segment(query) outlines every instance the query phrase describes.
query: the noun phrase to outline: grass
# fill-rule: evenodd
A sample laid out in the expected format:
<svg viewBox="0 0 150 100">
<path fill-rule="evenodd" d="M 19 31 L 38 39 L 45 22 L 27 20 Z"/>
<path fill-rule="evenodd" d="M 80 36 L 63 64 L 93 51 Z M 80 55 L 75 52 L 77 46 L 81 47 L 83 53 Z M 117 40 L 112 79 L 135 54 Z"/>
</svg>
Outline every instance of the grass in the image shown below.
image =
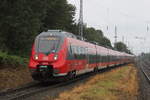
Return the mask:
<svg viewBox="0 0 150 100">
<path fill-rule="evenodd" d="M 0 51 L 0 68 L 8 67 L 12 67 L 25 66 L 27 65 L 28 59 L 13 55 L 9 55 L 6 53 L 4 53 Z"/>
<path fill-rule="evenodd" d="M 109 72 L 106 72 L 102 74 L 97 75 L 93 77 L 87 82 L 84 84 L 79 85 L 81 86 L 76 87 L 73 89 L 60 94 L 58 98 L 55 100 L 135 100 L 137 99 L 138 91 L 138 87 L 137 72 L 136 67 L 135 69 L 134 65 L 130 64 L 130 65 L 123 67 L 115 69 Z M 49 100 L 51 100 L 50 98 Z"/>
<path fill-rule="evenodd" d="M 29 71 L 27 67 L 19 67 L 15 68 L 5 68 L 0 70 L 0 91 L 9 90 L 7 89 L 15 88 L 22 85 L 29 83 L 33 81 Z"/>
<path fill-rule="evenodd" d="M 32 79 L 29 71 L 27 66 L 28 60 L 28 59 L 13 55 L 9 55 L 6 53 L 0 52 L 0 91 L 5 90 L 12 88 L 15 88 L 21 85 L 23 85 L 32 81 Z"/>
</svg>

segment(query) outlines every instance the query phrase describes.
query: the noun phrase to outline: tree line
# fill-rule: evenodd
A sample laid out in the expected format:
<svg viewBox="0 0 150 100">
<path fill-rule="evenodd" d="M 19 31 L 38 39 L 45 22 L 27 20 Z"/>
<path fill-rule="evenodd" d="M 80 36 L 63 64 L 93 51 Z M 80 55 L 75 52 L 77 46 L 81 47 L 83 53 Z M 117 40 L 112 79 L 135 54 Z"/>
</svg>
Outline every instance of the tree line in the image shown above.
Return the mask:
<svg viewBox="0 0 150 100">
<path fill-rule="evenodd" d="M 1 0 L 0 3 L 0 51 L 6 52 L 12 54 L 24 56 L 22 55 L 28 55 L 31 49 L 35 36 L 39 34 L 39 33 L 43 31 L 47 31 L 49 29 L 59 29 L 74 33 L 76 35 L 78 35 L 78 23 L 76 23 L 75 16 L 75 12 L 76 8 L 72 4 L 68 4 L 67 0 Z M 87 40 L 91 41 L 95 41 L 100 45 L 107 47 L 113 48 L 109 39 L 104 36 L 102 31 L 101 30 L 97 30 L 91 27 L 91 28 L 84 26 L 84 37 L 88 39 Z"/>
</svg>

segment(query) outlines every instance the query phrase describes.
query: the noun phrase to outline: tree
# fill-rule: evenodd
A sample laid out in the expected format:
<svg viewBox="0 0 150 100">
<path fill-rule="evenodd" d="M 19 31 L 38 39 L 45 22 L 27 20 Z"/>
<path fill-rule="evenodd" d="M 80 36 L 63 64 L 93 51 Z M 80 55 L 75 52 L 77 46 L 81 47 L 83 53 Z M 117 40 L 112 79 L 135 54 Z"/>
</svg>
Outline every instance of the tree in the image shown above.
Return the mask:
<svg viewBox="0 0 150 100">
<path fill-rule="evenodd" d="M 84 34 L 85 32 L 85 38 L 87 38 L 87 40 L 91 41 L 95 41 L 96 42 L 100 45 L 106 47 L 112 48 L 112 46 L 110 40 L 104 36 L 102 31 L 100 30 L 95 30 L 95 29 L 91 27 L 92 28 L 86 28 Z"/>
<path fill-rule="evenodd" d="M 35 36 L 39 34 L 41 32 L 50 29 L 59 29 L 74 33 L 74 34 L 79 35 L 78 32 L 78 24 L 76 23 L 74 18 L 75 14 L 75 7 L 67 2 L 67 0 L 14 0 L 1 0 L 0 3 L 0 46 L 0 50 L 18 55 L 25 55 L 29 54 L 29 52 L 33 43 Z M 88 28 L 85 24 L 84 26 L 84 37 L 88 39 L 90 41 L 94 41 L 98 43 L 100 45 L 107 47 L 112 47 L 111 44 L 110 40 L 104 36 L 102 31 L 101 30 L 97 30 L 93 28 Z"/>
<path fill-rule="evenodd" d="M 48 0 L 47 6 L 47 10 L 46 17 L 43 21 L 45 30 L 46 29 L 60 29 L 68 31 L 73 31 L 72 26 L 73 28 L 75 21 L 74 23 L 75 7 L 73 5 L 69 4 L 68 4 L 66 0 Z"/>
<path fill-rule="evenodd" d="M 8 0 L 2 0 L 0 3 L 0 13 L 1 11 L 0 20 L 0 33 L 2 40 L 1 42 L 5 48 L 5 51 L 7 48 L 8 52 L 18 54 L 27 53 L 31 47 L 31 45 L 33 41 L 33 39 L 39 31 L 42 26 L 41 20 L 44 18 L 44 14 L 46 10 L 45 8 L 46 0 L 32 0 L 34 1 L 28 0 L 14 0 L 16 1 Z"/>
<path fill-rule="evenodd" d="M 118 42 L 114 44 L 114 49 L 119 51 L 124 52 L 131 54 L 132 54 L 130 50 L 127 48 L 126 44 L 125 44 L 121 42 Z"/>
<path fill-rule="evenodd" d="M 6 52 L 7 50 L 7 52 L 19 55 L 25 55 L 29 53 L 31 46 L 36 35 L 42 31 L 49 29 L 61 29 L 69 31 L 73 31 L 74 30 L 72 26 L 74 26 L 74 21 L 75 7 L 70 4 L 68 4 L 66 0 L 14 0 L 16 1 L 10 0 L 1 0 L 0 3 L 0 13 L 1 11 L 0 18 L 0 45 L 1 45 L 0 49 Z"/>
</svg>

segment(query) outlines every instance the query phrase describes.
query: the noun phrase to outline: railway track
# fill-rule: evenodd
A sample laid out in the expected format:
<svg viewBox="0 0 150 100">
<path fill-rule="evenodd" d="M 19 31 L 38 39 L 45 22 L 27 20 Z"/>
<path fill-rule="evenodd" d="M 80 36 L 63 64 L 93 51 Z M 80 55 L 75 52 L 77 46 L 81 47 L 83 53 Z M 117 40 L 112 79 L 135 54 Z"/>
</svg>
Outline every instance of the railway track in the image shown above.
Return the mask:
<svg viewBox="0 0 150 100">
<path fill-rule="evenodd" d="M 39 83 L 34 82 L 26 85 L 26 86 L 20 87 L 20 88 L 12 89 L 12 90 L 8 90 L 8 91 L 2 92 L 0 93 L 0 98 L 1 98 L 1 100 L 13 100 L 13 98 L 17 97 L 18 96 L 19 97 L 19 95 L 21 96 L 21 94 L 24 94 L 23 92 L 25 92 L 25 91 L 30 91 L 31 89 L 33 89 L 42 85 Z M 24 96 L 22 95 L 22 96 Z"/>
<path fill-rule="evenodd" d="M 90 76 L 94 75 L 94 73 L 87 73 L 87 74 L 79 76 L 76 78 L 75 79 L 64 82 L 56 83 L 48 84 L 50 83 L 46 84 L 46 83 L 44 84 L 40 83 L 29 86 L 22 88 L 16 89 L 11 91 L 0 93 L 0 100 L 21 100 L 31 96 L 37 93 L 49 90 L 52 90 L 58 87 L 64 86 L 68 84 L 70 84 L 79 80 L 87 78 Z"/>
<path fill-rule="evenodd" d="M 150 67 L 147 66 L 150 66 L 145 64 L 145 63 L 142 63 L 141 68 L 140 66 L 141 70 L 149 83 L 150 85 L 150 76 L 149 71 L 150 73 Z"/>
<path fill-rule="evenodd" d="M 149 70 L 150 64 L 147 59 L 143 58 L 139 58 L 137 61 L 137 65 L 139 72 L 138 76 L 139 80 L 139 99 L 137 100 L 149 100 L 150 96 L 150 68 Z"/>
<path fill-rule="evenodd" d="M 18 89 L 14 91 L 6 93 L 3 94 L 5 95 L 2 95 L 3 93 L 0 95 L 1 100 L 21 100 L 31 96 L 37 93 L 42 92 L 47 90 L 56 88 L 60 86 L 62 86 L 71 82 L 69 81 L 65 83 L 60 83 L 52 84 L 48 85 L 48 84 L 45 86 L 41 85 L 43 84 L 39 85 L 36 85 L 31 87 L 23 88 L 22 88 L 18 90 Z M 74 79 L 73 81 L 75 81 Z"/>
<path fill-rule="evenodd" d="M 88 78 L 96 74 L 96 73 L 91 72 L 83 75 L 81 75 L 79 76 L 74 79 L 63 82 L 55 83 L 56 82 L 52 83 L 45 84 L 39 83 L 34 84 L 21 88 L 20 88 L 13 90 L 1 93 L 0 94 L 0 100 L 22 100 L 27 98 L 37 93 L 38 93 L 50 90 L 55 90 L 53 89 L 68 85 L 69 84 L 76 82 L 76 81 Z M 107 68 L 109 69 L 104 69 L 99 71 L 98 73 L 102 73 L 108 71 L 112 69 L 115 69 L 113 68 Z M 115 68 L 117 68 L 116 66 Z"/>
<path fill-rule="evenodd" d="M 42 84 L 40 85 L 36 85 L 31 87 L 23 88 L 22 88 L 18 90 L 18 89 L 11 92 L 6 93 L 2 93 L 0 96 L 1 100 L 21 100 L 31 96 L 37 93 L 45 91 L 51 89 L 58 88 L 56 87 L 62 86 L 66 84 L 68 84 L 68 82 L 64 83 L 60 83 L 52 84 L 48 85 L 47 83 L 47 86 L 43 86 Z M 69 82 L 70 84 L 70 81 Z"/>
</svg>

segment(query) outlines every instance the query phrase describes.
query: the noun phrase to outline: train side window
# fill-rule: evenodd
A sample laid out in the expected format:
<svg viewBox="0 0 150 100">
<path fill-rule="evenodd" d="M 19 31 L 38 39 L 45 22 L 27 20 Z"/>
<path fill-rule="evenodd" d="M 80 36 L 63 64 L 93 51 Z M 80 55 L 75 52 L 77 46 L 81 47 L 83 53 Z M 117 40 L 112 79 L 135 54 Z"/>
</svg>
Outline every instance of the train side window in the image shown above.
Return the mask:
<svg viewBox="0 0 150 100">
<path fill-rule="evenodd" d="M 77 59 L 81 58 L 80 57 L 80 50 L 78 46 L 76 47 L 77 51 Z"/>
<path fill-rule="evenodd" d="M 85 53 L 86 55 L 85 47 L 83 47 L 83 56 L 85 60 L 86 56 Z"/>
<path fill-rule="evenodd" d="M 76 46 L 74 46 L 75 54 L 78 54 L 78 51 Z"/>
<path fill-rule="evenodd" d="M 73 55 L 71 43 L 69 49 L 71 55 L 72 53 Z"/>
<path fill-rule="evenodd" d="M 83 48 L 81 46 L 80 49 L 80 58 L 83 59 L 83 50 L 82 52 Z"/>
<path fill-rule="evenodd" d="M 81 51 L 79 46 L 78 49 L 78 55 L 80 55 Z"/>
<path fill-rule="evenodd" d="M 75 54 L 78 54 L 77 46 L 74 46 Z"/>
<path fill-rule="evenodd" d="M 81 55 L 83 55 L 83 47 L 80 48 L 81 52 Z"/>
<path fill-rule="evenodd" d="M 84 48 L 84 57 L 86 58 L 87 53 L 86 52 L 86 48 Z"/>
<path fill-rule="evenodd" d="M 79 47 L 80 53 L 79 57 L 80 55 L 80 59 L 82 59 L 82 47 Z"/>
<path fill-rule="evenodd" d="M 78 54 L 78 49 L 76 45 L 75 48 L 75 53 Z"/>
<path fill-rule="evenodd" d="M 82 59 L 84 59 L 84 49 L 85 48 L 81 47 L 82 52 L 81 55 Z"/>
<path fill-rule="evenodd" d="M 71 46 L 72 52 L 73 55 L 75 53 L 74 46 Z"/>
<path fill-rule="evenodd" d="M 77 55 L 78 53 L 77 48 L 78 47 L 74 46 L 74 55 L 75 59 L 77 59 Z"/>
<path fill-rule="evenodd" d="M 79 53 L 79 49 L 76 45 L 76 52 L 78 56 Z"/>
<path fill-rule="evenodd" d="M 89 53 L 88 46 L 86 49 L 86 53 L 88 56 Z"/>
<path fill-rule="evenodd" d="M 79 52 L 79 47 L 77 45 L 76 49 L 77 51 L 77 55 L 79 55 L 80 51 Z"/>
<path fill-rule="evenodd" d="M 83 54 L 85 54 L 85 47 L 83 47 Z"/>
<path fill-rule="evenodd" d="M 83 59 L 83 47 L 80 47 L 80 58 Z"/>
<path fill-rule="evenodd" d="M 72 46 L 72 50 L 74 55 L 76 55 L 76 47 L 74 46 Z"/>
</svg>

